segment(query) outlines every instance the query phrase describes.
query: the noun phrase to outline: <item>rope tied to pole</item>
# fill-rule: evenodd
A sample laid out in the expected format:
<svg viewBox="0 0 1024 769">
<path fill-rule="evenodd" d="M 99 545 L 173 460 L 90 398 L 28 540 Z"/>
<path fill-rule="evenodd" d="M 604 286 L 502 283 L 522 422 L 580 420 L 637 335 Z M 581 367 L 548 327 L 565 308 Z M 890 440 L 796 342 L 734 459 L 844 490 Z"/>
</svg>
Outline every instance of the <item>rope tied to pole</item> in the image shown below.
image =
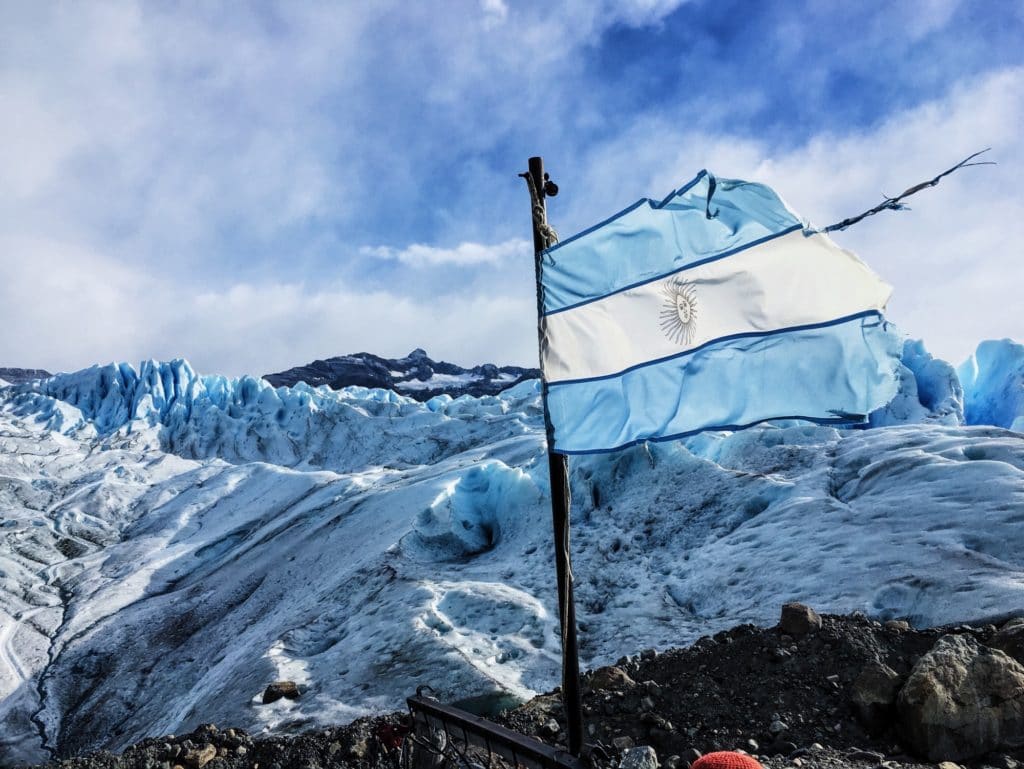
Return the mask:
<svg viewBox="0 0 1024 769">
<path fill-rule="evenodd" d="M 557 243 L 559 239 L 556 231 L 547 221 L 543 204 L 531 174 L 527 172 L 518 174 L 526 180 L 531 200 L 531 209 L 534 224 L 544 242 L 544 247 L 548 248 Z"/>
</svg>

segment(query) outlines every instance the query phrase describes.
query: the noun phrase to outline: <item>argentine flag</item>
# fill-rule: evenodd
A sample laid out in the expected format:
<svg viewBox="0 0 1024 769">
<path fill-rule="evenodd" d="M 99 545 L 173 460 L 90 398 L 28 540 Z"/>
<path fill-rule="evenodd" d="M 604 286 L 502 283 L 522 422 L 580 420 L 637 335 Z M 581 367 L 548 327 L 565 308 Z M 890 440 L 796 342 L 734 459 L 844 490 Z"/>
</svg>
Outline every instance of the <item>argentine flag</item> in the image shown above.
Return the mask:
<svg viewBox="0 0 1024 769">
<path fill-rule="evenodd" d="M 643 199 L 613 217 L 547 249 L 541 256 L 541 355 L 555 453 L 572 454 L 609 451 L 647 440 L 669 440 L 708 430 L 737 430 L 771 419 L 797 419 L 836 424 L 864 422 L 868 413 L 895 396 L 901 339 L 881 315 L 892 289 L 853 254 L 836 246 L 826 235 L 810 231 L 768 186 L 743 181 L 718 179 L 705 172 L 660 202 Z"/>
</svg>

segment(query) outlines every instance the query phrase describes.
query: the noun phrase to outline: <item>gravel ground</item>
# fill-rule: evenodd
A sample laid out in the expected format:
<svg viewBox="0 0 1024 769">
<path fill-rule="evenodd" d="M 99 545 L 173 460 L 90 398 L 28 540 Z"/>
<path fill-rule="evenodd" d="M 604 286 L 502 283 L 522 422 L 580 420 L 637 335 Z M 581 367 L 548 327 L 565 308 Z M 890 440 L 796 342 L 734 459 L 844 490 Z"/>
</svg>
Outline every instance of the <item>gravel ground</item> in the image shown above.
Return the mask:
<svg viewBox="0 0 1024 769">
<path fill-rule="evenodd" d="M 861 616 L 825 616 L 817 632 L 791 636 L 780 629 L 745 625 L 699 640 L 688 648 L 657 653 L 650 650 L 584 676 L 584 709 L 589 743 L 597 746 L 596 765 L 616 766 L 620 754 L 633 745 L 652 745 L 663 769 L 685 769 L 697 753 L 739 749 L 756 756 L 767 769 L 909 769 L 935 765 L 909 755 L 892 723 L 877 723 L 869 730 L 859 721 L 851 701 L 852 684 L 868 662 L 882 662 L 903 676 L 942 634 L 970 634 L 983 644 L 997 629 L 992 625 L 915 630 L 901 622 L 880 623 Z M 289 737 L 254 738 L 238 730 L 204 726 L 190 734 L 149 739 L 117 756 L 100 753 L 49 764 L 46 769 L 193 769 L 325 769 L 332 766 L 371 769 L 397 766 L 406 714 L 396 713 L 358 720 L 346 726 Z M 502 724 L 554 745 L 564 743 L 565 732 L 558 691 L 540 696 L 495 718 Z M 987 755 L 969 766 L 1024 769 L 1024 750 Z"/>
</svg>

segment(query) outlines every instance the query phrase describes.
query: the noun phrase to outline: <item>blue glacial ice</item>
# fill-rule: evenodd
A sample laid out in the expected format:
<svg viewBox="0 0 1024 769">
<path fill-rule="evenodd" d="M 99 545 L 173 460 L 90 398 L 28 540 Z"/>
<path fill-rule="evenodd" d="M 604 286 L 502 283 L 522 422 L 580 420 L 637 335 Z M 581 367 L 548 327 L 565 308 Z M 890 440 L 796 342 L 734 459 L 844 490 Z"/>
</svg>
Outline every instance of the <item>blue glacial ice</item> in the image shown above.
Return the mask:
<svg viewBox="0 0 1024 769">
<path fill-rule="evenodd" d="M 983 341 L 972 356 L 958 368 L 958 372 L 965 394 L 965 416 L 968 424 L 989 424 L 1008 428 L 1020 432 L 1024 432 L 1024 346 L 1008 339 Z"/>
<path fill-rule="evenodd" d="M 381 389 L 273 388 L 260 380 L 197 375 L 185 361 L 102 366 L 0 390 L 0 762 L 46 758 L 46 749 L 120 748 L 147 735 L 183 731 L 207 721 L 254 730 L 288 731 L 395 707 L 419 684 L 430 683 L 443 698 L 456 699 L 497 689 L 522 697 L 553 687 L 559 674 L 548 484 L 537 382 L 484 398 L 438 396 L 423 404 Z M 740 622 L 773 623 L 784 600 L 803 600 L 825 611 L 861 611 L 926 625 L 1024 612 L 1024 389 L 1024 347 L 1005 341 L 984 343 L 958 374 L 915 341 L 905 344 L 900 394 L 861 431 L 794 423 L 700 437 L 572 460 L 573 540 L 583 663 L 597 666 L 642 648 L 676 646 Z M 259 695 L 269 680 L 292 679 L 307 689 L 302 699 L 262 706 Z"/>
</svg>

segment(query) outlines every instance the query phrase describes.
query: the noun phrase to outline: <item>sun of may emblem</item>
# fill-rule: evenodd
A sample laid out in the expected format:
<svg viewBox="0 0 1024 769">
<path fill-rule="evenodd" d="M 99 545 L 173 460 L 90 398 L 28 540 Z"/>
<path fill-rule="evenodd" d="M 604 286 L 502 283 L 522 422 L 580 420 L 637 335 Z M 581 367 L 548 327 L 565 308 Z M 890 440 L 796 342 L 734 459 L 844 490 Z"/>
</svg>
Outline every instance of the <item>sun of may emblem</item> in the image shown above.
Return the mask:
<svg viewBox="0 0 1024 769">
<path fill-rule="evenodd" d="M 665 297 L 660 314 L 660 324 L 663 331 L 670 340 L 680 345 L 686 345 L 693 341 L 698 309 L 696 291 L 692 285 L 679 277 L 672 277 L 665 281 L 663 288 Z"/>
</svg>

